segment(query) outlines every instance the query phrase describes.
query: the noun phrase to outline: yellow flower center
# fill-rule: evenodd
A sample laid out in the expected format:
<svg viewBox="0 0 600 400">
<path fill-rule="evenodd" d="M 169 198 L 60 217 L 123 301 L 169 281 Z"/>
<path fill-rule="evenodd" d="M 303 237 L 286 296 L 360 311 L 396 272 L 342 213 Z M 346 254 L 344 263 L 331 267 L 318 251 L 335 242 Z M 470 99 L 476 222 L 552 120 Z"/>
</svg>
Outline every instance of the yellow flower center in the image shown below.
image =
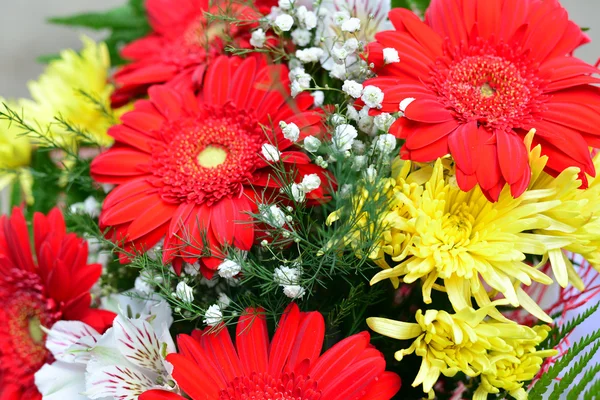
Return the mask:
<svg viewBox="0 0 600 400">
<path fill-rule="evenodd" d="M 445 243 L 453 247 L 465 245 L 469 243 L 471 235 L 474 218 L 469 212 L 467 204 L 461 204 L 457 213 L 449 213 L 444 216 L 442 222 L 443 237 L 439 238 Z"/>
<path fill-rule="evenodd" d="M 215 168 L 224 163 L 227 157 L 227 152 L 224 148 L 216 146 L 209 145 L 205 149 L 201 151 L 197 157 L 198 162 L 202 167 L 209 168 Z"/>
</svg>

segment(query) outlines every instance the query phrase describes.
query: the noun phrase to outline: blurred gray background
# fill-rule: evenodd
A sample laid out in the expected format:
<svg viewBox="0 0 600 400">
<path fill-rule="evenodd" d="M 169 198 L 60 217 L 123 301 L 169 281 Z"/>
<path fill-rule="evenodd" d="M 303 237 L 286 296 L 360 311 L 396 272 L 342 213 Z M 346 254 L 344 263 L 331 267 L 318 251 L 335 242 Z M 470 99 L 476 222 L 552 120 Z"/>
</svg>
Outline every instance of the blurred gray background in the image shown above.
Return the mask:
<svg viewBox="0 0 600 400">
<path fill-rule="evenodd" d="M 64 48 L 71 47 L 80 48 L 79 35 L 84 32 L 51 25 L 44 22 L 48 17 L 68 15 L 77 12 L 107 9 L 125 3 L 125 0 L 0 0 L 0 96 L 11 98 L 27 95 L 26 82 L 38 76 L 43 68 L 36 64 L 35 59 L 38 55 L 55 53 Z M 593 28 L 588 32 L 595 42 L 580 49 L 579 56 L 590 62 L 595 62 L 600 55 L 600 0 L 562 0 L 563 5 L 569 10 L 572 19 L 581 26 Z"/>
</svg>

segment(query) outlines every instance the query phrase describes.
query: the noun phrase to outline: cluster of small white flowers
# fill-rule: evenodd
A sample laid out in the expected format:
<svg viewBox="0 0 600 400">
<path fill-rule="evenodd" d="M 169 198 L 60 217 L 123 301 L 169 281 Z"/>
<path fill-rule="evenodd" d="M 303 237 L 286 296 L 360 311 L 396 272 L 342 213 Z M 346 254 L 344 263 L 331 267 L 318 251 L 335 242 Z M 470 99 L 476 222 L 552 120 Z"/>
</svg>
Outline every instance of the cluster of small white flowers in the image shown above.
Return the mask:
<svg viewBox="0 0 600 400">
<path fill-rule="evenodd" d="M 282 228 L 287 222 L 285 213 L 279 206 L 275 205 L 263 205 L 259 205 L 259 210 L 261 217 L 262 221 L 273 227 L 278 228 Z"/>
<path fill-rule="evenodd" d="M 318 151 L 321 145 L 321 140 L 313 136 L 307 136 L 304 140 L 303 142 L 305 150 L 309 152 L 313 153 Z"/>
<path fill-rule="evenodd" d="M 293 199 L 297 202 L 303 202 L 305 199 L 307 194 L 317 189 L 321 186 L 321 180 L 318 174 L 306 174 L 300 183 L 293 183 L 290 188 Z"/>
<path fill-rule="evenodd" d="M 292 142 L 296 142 L 299 138 L 300 134 L 300 130 L 296 124 L 294 123 L 289 123 L 289 124 L 283 121 L 280 121 L 279 125 L 285 138 L 291 141 Z"/>
<path fill-rule="evenodd" d="M 349 124 L 341 124 L 335 127 L 333 136 L 332 141 L 332 148 L 334 152 L 343 153 L 349 151 L 352 147 L 353 142 L 358 137 L 358 132 L 355 127 Z"/>
<path fill-rule="evenodd" d="M 190 304 L 194 301 L 194 292 L 193 288 L 188 285 L 185 281 L 181 281 L 177 284 L 175 292 L 175 297 L 182 301 L 183 303 Z"/>
<path fill-rule="evenodd" d="M 312 79 L 310 75 L 306 73 L 303 67 L 299 66 L 291 69 L 289 75 L 291 83 L 291 93 L 293 97 L 306 90 L 310 89 Z"/>
<path fill-rule="evenodd" d="M 93 196 L 89 196 L 84 202 L 75 203 L 70 206 L 70 212 L 76 214 L 86 214 L 93 218 L 100 216 L 101 205 Z"/>
<path fill-rule="evenodd" d="M 290 298 L 295 299 L 302 298 L 306 291 L 301 285 L 299 285 L 302 272 L 301 268 L 297 267 L 289 267 L 281 265 L 280 267 L 275 268 L 274 275 L 274 279 L 276 283 L 282 287 L 285 295 Z"/>
<path fill-rule="evenodd" d="M 220 277 L 228 279 L 232 278 L 236 276 L 240 273 L 242 268 L 240 264 L 233 260 L 229 259 L 225 259 L 218 267 L 217 272 Z"/>
<path fill-rule="evenodd" d="M 203 322 L 208 326 L 212 327 L 218 325 L 223 319 L 222 307 L 218 304 L 214 304 L 209 306 L 204 315 Z"/>
<path fill-rule="evenodd" d="M 278 148 L 271 144 L 267 143 L 264 143 L 261 150 L 263 156 L 267 162 L 278 162 L 280 159 L 280 153 L 278 149 Z"/>
</svg>

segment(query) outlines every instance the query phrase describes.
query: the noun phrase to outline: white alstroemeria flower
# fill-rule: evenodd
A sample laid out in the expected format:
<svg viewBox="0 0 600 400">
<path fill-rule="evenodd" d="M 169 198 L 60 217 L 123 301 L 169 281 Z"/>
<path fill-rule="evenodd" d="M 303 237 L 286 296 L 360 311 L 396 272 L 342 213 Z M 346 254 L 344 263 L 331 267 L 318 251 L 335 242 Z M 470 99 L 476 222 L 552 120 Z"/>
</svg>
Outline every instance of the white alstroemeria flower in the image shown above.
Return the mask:
<svg viewBox="0 0 600 400">
<path fill-rule="evenodd" d="M 131 319 L 118 315 L 115 320 L 112 327 L 102 336 L 94 348 L 90 351 L 91 358 L 87 365 L 85 384 L 86 388 L 85 394 L 91 399 L 116 398 L 127 400 L 136 400 L 144 392 L 151 389 L 176 390 L 177 386 L 171 375 L 173 368 L 165 359 L 166 355 L 176 351 L 173 341 L 168 332 L 168 326 L 162 326 L 157 332 L 149 322 L 143 318 Z"/>
<path fill-rule="evenodd" d="M 44 400 L 85 400 L 89 398 L 82 394 L 85 390 L 85 375 L 86 365 L 91 357 L 90 351 L 102 336 L 95 329 L 80 321 L 57 321 L 50 330 L 46 330 L 47 335 L 46 346 L 56 360 L 54 363 L 45 365 L 35 373 L 35 383 Z"/>
</svg>

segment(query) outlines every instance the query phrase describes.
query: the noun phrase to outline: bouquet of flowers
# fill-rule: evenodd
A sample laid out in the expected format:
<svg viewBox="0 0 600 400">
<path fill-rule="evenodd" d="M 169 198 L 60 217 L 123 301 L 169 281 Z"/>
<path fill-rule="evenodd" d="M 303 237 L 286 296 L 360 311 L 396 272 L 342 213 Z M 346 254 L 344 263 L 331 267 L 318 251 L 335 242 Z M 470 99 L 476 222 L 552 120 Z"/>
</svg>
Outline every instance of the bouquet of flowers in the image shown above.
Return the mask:
<svg viewBox="0 0 600 400">
<path fill-rule="evenodd" d="M 83 48 L 39 57 L 48 69 L 29 86 L 31 99 L 0 100 L 0 183 L 3 213 L 0 224 L 0 399 L 240 400 L 245 399 L 338 400 L 543 398 L 594 399 L 600 392 L 599 331 L 571 341 L 569 334 L 600 307 L 595 297 L 600 291 L 600 154 L 600 69 L 573 56 L 573 51 L 590 39 L 571 19 L 557 0 L 382 0 L 130 0 L 117 9 L 51 19 L 53 23 L 102 31 L 102 43 L 83 36 Z"/>
</svg>

